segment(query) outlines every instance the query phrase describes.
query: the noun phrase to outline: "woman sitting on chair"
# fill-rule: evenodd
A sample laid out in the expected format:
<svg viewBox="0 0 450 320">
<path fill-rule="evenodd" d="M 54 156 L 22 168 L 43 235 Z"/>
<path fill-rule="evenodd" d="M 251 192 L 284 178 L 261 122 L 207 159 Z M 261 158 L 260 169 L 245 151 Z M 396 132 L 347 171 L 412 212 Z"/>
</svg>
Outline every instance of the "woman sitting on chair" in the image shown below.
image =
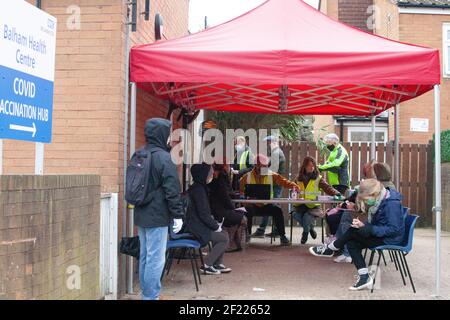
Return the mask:
<svg viewBox="0 0 450 320">
<path fill-rule="evenodd" d="M 228 234 L 222 230 L 222 222 L 218 223 L 213 217 L 210 209 L 207 186 L 213 179 L 213 171 L 211 166 L 206 164 L 194 164 L 191 168 L 191 174 L 194 182 L 188 190 L 189 202 L 186 217 L 186 232 L 193 234 L 203 247 L 212 241 L 212 248 L 205 260 L 205 265 L 200 269 L 207 274 L 218 274 L 231 272 L 231 269 L 226 267 L 223 263 L 223 256 L 228 245 L 229 239 Z"/>
<path fill-rule="evenodd" d="M 245 245 L 246 241 L 247 219 L 243 211 L 235 210 L 235 207 L 231 201 L 232 188 L 230 180 L 228 176 L 229 172 L 229 166 L 226 164 L 213 164 L 214 174 L 214 178 L 210 184 L 208 185 L 210 206 L 214 218 L 218 221 L 223 221 L 223 229 L 228 232 L 230 241 L 227 252 L 241 251 Z"/>
<path fill-rule="evenodd" d="M 305 194 L 305 199 L 316 200 L 318 195 L 321 195 L 320 190 L 323 190 L 327 194 L 331 196 L 340 195 L 339 191 L 330 186 L 322 177 L 320 174 L 314 158 L 307 156 L 304 160 L 296 180 L 299 190 Z M 297 220 L 303 227 L 303 231 L 301 241 L 302 245 L 306 243 L 308 239 L 308 235 L 311 234 L 312 238 L 316 240 L 317 234 L 314 229 L 313 224 L 315 217 L 322 217 L 324 216 L 320 207 L 320 204 L 302 204 L 300 205 L 294 205 L 295 211 L 293 214 L 293 218 Z"/>
<path fill-rule="evenodd" d="M 360 219 L 359 215 L 354 217 L 351 227 L 345 232 L 343 236 L 327 245 L 314 247 L 309 248 L 312 255 L 326 257 L 333 257 L 334 252 L 338 251 L 346 245 L 357 270 L 359 277 L 357 283 L 348 289 L 355 290 L 370 289 L 373 284 L 373 280 L 369 274 L 367 266 L 362 253 L 363 249 L 381 246 L 386 244 L 393 245 L 400 245 L 404 237 L 405 231 L 405 217 L 401 203 L 401 196 L 398 192 L 384 188 L 381 182 L 375 179 L 369 179 L 363 181 L 360 186 L 356 201 L 358 212 L 367 215 L 365 219 Z"/>
</svg>

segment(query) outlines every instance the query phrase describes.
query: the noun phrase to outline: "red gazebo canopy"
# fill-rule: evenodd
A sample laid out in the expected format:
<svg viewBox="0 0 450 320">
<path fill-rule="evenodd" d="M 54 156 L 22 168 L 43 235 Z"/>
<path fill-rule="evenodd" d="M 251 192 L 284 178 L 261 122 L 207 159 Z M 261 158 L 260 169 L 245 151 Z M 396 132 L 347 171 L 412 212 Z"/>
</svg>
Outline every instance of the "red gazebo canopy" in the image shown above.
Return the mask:
<svg viewBox="0 0 450 320">
<path fill-rule="evenodd" d="M 440 83 L 439 50 L 394 41 L 361 31 L 336 21 L 332 19 L 300 0 L 268 0 L 253 10 L 224 24 L 182 38 L 132 47 L 130 61 L 130 80 L 142 88 L 162 98 L 169 99 L 174 103 L 192 111 L 196 109 L 268 113 L 309 114 L 375 115 L 401 102 L 418 96 L 432 89 L 434 85 Z"/>
</svg>

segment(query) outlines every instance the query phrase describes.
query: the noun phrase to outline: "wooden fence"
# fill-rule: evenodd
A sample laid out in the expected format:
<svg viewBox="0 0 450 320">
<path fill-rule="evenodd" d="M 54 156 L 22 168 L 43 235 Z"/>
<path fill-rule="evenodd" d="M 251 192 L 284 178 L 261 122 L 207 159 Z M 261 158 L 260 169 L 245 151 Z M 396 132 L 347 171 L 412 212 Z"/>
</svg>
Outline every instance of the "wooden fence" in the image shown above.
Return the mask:
<svg viewBox="0 0 450 320">
<path fill-rule="evenodd" d="M 432 226 L 433 180 L 432 149 L 431 144 L 424 145 L 414 144 L 400 144 L 400 191 L 403 196 L 403 205 L 411 208 L 411 213 L 419 215 L 422 218 L 417 222 L 422 226 Z M 318 163 L 324 163 L 324 158 L 319 155 L 319 151 L 315 143 L 305 142 L 299 142 L 299 143 L 285 144 L 281 146 L 286 158 L 286 166 L 289 179 L 294 179 L 298 174 L 303 158 L 308 155 L 318 159 Z M 365 163 L 369 162 L 370 158 L 370 143 L 343 143 L 344 146 L 348 152 L 350 160 L 350 180 L 352 188 L 357 186 L 363 176 L 362 170 Z M 377 144 L 376 151 L 376 160 L 380 162 L 386 162 L 392 169 L 392 177 L 395 178 L 394 165 L 394 150 L 393 143 L 388 143 L 384 144 Z"/>
</svg>

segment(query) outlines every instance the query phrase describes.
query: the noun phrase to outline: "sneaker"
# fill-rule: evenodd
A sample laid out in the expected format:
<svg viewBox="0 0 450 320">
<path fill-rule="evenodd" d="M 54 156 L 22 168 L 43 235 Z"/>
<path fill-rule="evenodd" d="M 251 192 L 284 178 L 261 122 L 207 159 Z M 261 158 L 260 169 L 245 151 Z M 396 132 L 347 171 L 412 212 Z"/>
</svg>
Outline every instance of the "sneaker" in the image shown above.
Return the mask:
<svg viewBox="0 0 450 320">
<path fill-rule="evenodd" d="M 367 274 L 363 275 L 361 275 L 357 277 L 357 281 L 353 286 L 348 289 L 352 291 L 357 291 L 367 289 L 371 289 L 373 285 L 373 280 L 371 276 Z"/>
<path fill-rule="evenodd" d="M 317 233 L 314 229 L 310 229 L 310 234 L 313 239 L 316 239 L 317 237 Z"/>
<path fill-rule="evenodd" d="M 280 236 L 280 242 L 281 246 L 289 246 L 291 244 L 287 237 L 283 235 L 284 236 Z"/>
<path fill-rule="evenodd" d="M 334 262 L 339 263 L 352 263 L 352 258 L 350 256 L 342 255 L 344 254 L 340 255 L 336 258 L 335 257 Z"/>
<path fill-rule="evenodd" d="M 264 231 L 258 230 L 252 234 L 251 237 L 256 238 L 264 238 L 265 234 L 264 235 Z"/>
<path fill-rule="evenodd" d="M 329 236 L 324 239 L 324 244 L 326 245 L 330 244 L 337 239 L 336 238 L 333 234 L 333 236 Z"/>
<path fill-rule="evenodd" d="M 302 235 L 301 240 L 301 244 L 305 244 L 307 242 L 308 238 L 308 232 L 303 232 Z"/>
<path fill-rule="evenodd" d="M 221 273 L 229 273 L 233 270 L 230 268 L 229 268 L 222 264 L 218 265 L 216 265 L 213 267 Z"/>
<path fill-rule="evenodd" d="M 220 275 L 221 273 L 221 272 L 212 266 L 208 266 L 204 265 L 205 266 L 201 266 L 200 269 L 202 272 L 208 275 Z"/>
<path fill-rule="evenodd" d="M 329 258 L 333 257 L 334 253 L 334 251 L 325 246 L 322 245 L 322 246 L 311 247 L 309 250 L 312 255 L 320 257 L 329 257 Z"/>
</svg>

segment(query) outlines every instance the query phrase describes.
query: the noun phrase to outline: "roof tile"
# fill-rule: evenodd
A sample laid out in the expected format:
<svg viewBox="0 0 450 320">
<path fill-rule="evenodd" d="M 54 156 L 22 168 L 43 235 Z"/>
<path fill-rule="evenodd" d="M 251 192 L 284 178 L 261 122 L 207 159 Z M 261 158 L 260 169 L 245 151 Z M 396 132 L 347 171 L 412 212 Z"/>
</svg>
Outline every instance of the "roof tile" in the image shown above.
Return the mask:
<svg viewBox="0 0 450 320">
<path fill-rule="evenodd" d="M 398 0 L 398 6 L 403 7 L 417 7 L 436 8 L 450 8 L 450 0 Z"/>
</svg>

